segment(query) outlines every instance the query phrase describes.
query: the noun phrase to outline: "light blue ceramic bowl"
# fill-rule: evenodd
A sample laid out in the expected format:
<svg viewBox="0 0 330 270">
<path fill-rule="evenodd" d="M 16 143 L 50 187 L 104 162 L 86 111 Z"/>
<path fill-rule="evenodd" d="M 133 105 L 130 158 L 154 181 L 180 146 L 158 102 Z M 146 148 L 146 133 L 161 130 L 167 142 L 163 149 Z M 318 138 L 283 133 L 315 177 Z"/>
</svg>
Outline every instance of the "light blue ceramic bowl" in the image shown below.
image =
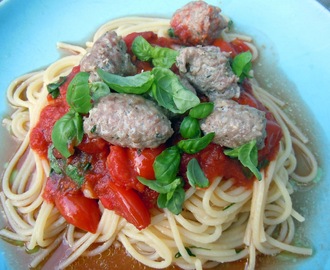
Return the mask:
<svg viewBox="0 0 330 270">
<path fill-rule="evenodd" d="M 306 107 L 313 126 L 305 128 L 314 129 L 314 137 L 320 149 L 323 173 L 322 181 L 313 189 L 304 195 L 309 197 L 301 208 L 306 210 L 305 237 L 310 240 L 315 252 L 311 258 L 288 263 L 283 267 L 277 266 L 267 267 L 267 269 L 330 269 L 330 235 L 329 192 L 330 128 L 330 13 L 314 0 L 286 0 L 272 1 L 250 0 L 210 0 L 209 3 L 220 6 L 225 14 L 231 17 L 237 29 L 253 36 L 257 44 L 262 47 L 261 52 L 270 73 L 274 70 L 280 71 L 284 82 L 286 77 L 290 82 L 290 89 L 296 89 L 302 100 L 298 102 L 299 106 Z M 60 57 L 60 53 L 56 49 L 56 42 L 60 41 L 81 44 L 90 39 L 96 28 L 109 19 L 129 15 L 140 15 L 168 17 L 178 8 L 185 4 L 187 0 L 166 1 L 160 0 L 148 0 L 140 1 L 128 0 L 124 1 L 102 0 L 74 0 L 70 1 L 60 0 L 32 0 L 28 1 L 14 0 L 2 0 L 0 4 L 0 111 L 2 117 L 8 112 L 5 97 L 5 90 L 13 79 L 22 74 L 45 67 Z M 16 255 L 16 248 L 8 247 L 0 241 L 0 269 L 27 269 Z M 7 154 L 2 152 L 1 161 L 5 161 Z"/>
</svg>

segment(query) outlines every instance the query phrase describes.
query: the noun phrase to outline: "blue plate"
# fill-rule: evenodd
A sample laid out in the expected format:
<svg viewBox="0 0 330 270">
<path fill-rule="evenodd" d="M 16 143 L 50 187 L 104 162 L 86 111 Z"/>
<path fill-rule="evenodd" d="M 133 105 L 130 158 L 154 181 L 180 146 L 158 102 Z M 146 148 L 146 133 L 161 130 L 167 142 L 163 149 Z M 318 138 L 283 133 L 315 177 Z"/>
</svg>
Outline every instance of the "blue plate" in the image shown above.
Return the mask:
<svg viewBox="0 0 330 270">
<path fill-rule="evenodd" d="M 304 225 L 306 238 L 310 240 L 315 252 L 311 258 L 304 260 L 297 260 L 289 269 L 330 269 L 330 235 L 328 231 L 330 223 L 329 206 L 329 168 L 325 167 L 330 160 L 330 127 L 329 114 L 330 88 L 329 84 L 330 72 L 329 64 L 330 60 L 330 13 L 314 0 L 261 1 L 257 0 L 224 0 L 220 1 L 210 0 L 209 3 L 220 6 L 225 14 L 231 17 L 237 29 L 254 37 L 256 42 L 260 46 L 263 59 L 269 75 L 275 70 L 282 75 L 272 80 L 284 80 L 291 90 L 296 89 L 301 99 L 296 106 L 307 108 L 310 120 L 305 128 L 314 130 L 313 134 L 318 146 L 322 149 L 320 156 L 324 177 L 316 187 L 305 194 L 311 198 L 306 201 L 308 211 L 303 212 L 307 219 Z M 177 0 L 169 5 L 169 1 L 155 0 L 133 1 L 135 0 L 117 1 L 102 0 L 92 1 L 88 0 L 72 1 L 59 0 L 49 1 L 44 0 L 40 1 L 2 0 L 0 4 L 0 112 L 3 117 L 7 111 L 5 91 L 11 81 L 18 76 L 31 71 L 45 67 L 60 57 L 60 53 L 56 50 L 56 42 L 60 41 L 81 44 L 90 39 L 98 26 L 110 19 L 128 15 L 140 15 L 168 17 L 178 8 L 187 2 L 186 0 Z M 15 257 L 15 249 L 0 242 L 0 269 L 27 269 Z M 2 161 L 6 158 L 2 155 Z"/>
</svg>

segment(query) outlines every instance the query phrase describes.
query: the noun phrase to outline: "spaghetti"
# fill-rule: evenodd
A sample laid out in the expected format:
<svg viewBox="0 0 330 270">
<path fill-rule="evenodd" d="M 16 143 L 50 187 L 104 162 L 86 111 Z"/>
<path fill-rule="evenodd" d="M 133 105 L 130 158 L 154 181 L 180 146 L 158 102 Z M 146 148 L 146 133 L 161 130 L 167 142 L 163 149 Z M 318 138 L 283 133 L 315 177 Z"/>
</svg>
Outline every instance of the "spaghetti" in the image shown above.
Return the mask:
<svg viewBox="0 0 330 270">
<path fill-rule="evenodd" d="M 70 56 L 64 57 L 52 64 L 45 70 L 20 77 L 11 84 L 7 92 L 8 102 L 16 109 L 10 118 L 3 121 L 11 133 L 20 143 L 19 149 L 9 163 L 3 177 L 0 198 L 10 227 L 0 231 L 0 235 L 5 238 L 25 242 L 28 250 L 42 247 L 30 264 L 31 269 L 37 267 L 45 257 L 52 253 L 63 240 L 69 245 L 66 257 L 62 259 L 57 267 L 62 270 L 67 267 L 81 256 L 94 256 L 103 252 L 116 242 L 120 242 L 131 256 L 145 265 L 159 269 L 175 264 L 183 269 L 203 269 L 213 267 L 220 263 L 236 261 L 248 257 L 248 269 L 254 269 L 257 254 L 275 255 L 283 251 L 304 255 L 312 255 L 311 248 L 298 247 L 291 244 L 295 234 L 295 220 L 302 223 L 305 218 L 295 211 L 292 204 L 291 196 L 293 189 L 289 179 L 305 184 L 311 182 L 317 175 L 317 162 L 310 150 L 305 145 L 307 139 L 284 113 L 282 109 L 284 103 L 260 87 L 255 79 L 251 80 L 254 95 L 273 115 L 281 127 L 283 135 L 277 156 L 262 173 L 262 181 L 254 181 L 251 189 L 236 185 L 232 179 L 224 180 L 221 176 L 217 177 L 207 189 L 199 189 L 191 188 L 186 191 L 183 211 L 177 216 L 166 209 L 162 210 L 151 209 L 151 225 L 143 230 L 139 230 L 112 211 L 102 207 L 102 216 L 96 233 L 84 232 L 67 223 L 54 206 L 43 199 L 42 195 L 50 169 L 48 161 L 39 157 L 29 146 L 29 136 L 31 128 L 37 124 L 42 109 L 47 103 L 47 85 L 68 74 L 79 62 L 96 40 L 107 31 L 114 30 L 120 36 L 125 36 L 133 32 L 153 31 L 160 37 L 166 37 L 169 26 L 169 20 L 156 18 L 130 17 L 111 21 L 100 27 L 96 32 L 92 42 L 87 42 L 87 48 L 58 42 L 58 48 L 71 52 Z M 222 32 L 222 39 L 229 41 L 239 38 L 253 51 L 253 60 L 258 59 L 258 51 L 250 37 L 237 34 L 227 30 Z M 309 164 L 311 169 L 308 175 L 299 175 L 294 171 L 298 165 L 295 153 L 297 149 Z"/>
</svg>

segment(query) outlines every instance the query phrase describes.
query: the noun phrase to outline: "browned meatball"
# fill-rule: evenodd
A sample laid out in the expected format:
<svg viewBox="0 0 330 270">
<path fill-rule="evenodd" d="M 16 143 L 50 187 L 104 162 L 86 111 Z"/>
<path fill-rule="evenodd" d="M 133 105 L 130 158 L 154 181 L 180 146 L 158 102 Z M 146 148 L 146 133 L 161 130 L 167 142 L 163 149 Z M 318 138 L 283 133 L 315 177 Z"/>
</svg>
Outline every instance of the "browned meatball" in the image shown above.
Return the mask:
<svg viewBox="0 0 330 270">
<path fill-rule="evenodd" d="M 233 72 L 229 63 L 229 54 L 225 52 L 221 52 L 219 48 L 214 46 L 199 46 L 195 47 L 187 47 L 179 50 L 179 54 L 176 60 L 176 63 L 181 75 L 187 79 L 198 91 L 208 96 L 211 101 L 220 98 L 229 99 L 233 97 L 238 97 L 240 93 L 240 89 L 237 84 L 238 78 Z"/>
<path fill-rule="evenodd" d="M 137 95 L 112 93 L 107 96 L 101 98 L 94 108 L 89 112 L 89 116 L 84 119 L 84 132 L 91 137 L 100 137 L 114 145 L 118 145 L 124 147 L 137 148 L 141 149 L 146 148 L 154 148 L 165 142 L 170 138 L 173 133 L 170 122 L 155 103 L 142 97 Z"/>
<path fill-rule="evenodd" d="M 136 67 L 132 63 L 129 54 L 126 53 L 127 48 L 125 43 L 122 38 L 117 35 L 115 31 L 108 31 L 103 35 L 96 41 L 91 49 L 83 58 L 80 63 L 81 71 L 91 72 L 90 79 L 92 81 L 96 81 L 100 79 L 96 71 L 97 68 L 100 68 L 108 72 L 119 75 L 124 76 L 132 75 L 136 74 Z"/>
<path fill-rule="evenodd" d="M 212 43 L 215 39 L 215 38 L 219 37 L 222 30 L 227 27 L 227 23 L 223 17 L 219 14 L 221 10 L 220 8 L 210 5 L 202 1 L 192 1 L 176 11 L 173 16 L 170 23 L 175 35 L 183 42 L 187 44 L 196 45 L 208 45 Z"/>
<path fill-rule="evenodd" d="M 266 122 L 265 113 L 255 108 L 246 105 L 242 105 L 232 100 L 223 100 L 219 99 L 214 102 L 214 111 L 205 119 L 201 120 L 201 128 L 205 134 L 206 133 L 215 132 L 215 136 L 213 142 L 222 146 L 234 148 L 249 142 L 254 139 L 256 139 L 258 148 L 261 149 L 264 145 L 264 141 L 266 134 Z"/>
</svg>

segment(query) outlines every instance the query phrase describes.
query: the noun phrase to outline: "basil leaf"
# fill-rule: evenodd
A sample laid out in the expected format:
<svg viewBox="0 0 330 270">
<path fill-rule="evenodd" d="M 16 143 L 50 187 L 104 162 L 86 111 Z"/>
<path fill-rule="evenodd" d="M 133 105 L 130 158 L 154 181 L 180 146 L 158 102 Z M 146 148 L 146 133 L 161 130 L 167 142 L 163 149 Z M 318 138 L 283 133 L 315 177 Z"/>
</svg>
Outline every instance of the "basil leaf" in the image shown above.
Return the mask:
<svg viewBox="0 0 330 270">
<path fill-rule="evenodd" d="M 224 151 L 224 154 L 230 157 L 236 158 L 240 161 L 243 166 L 248 168 L 256 177 L 258 180 L 262 180 L 261 175 L 257 167 L 258 165 L 258 152 L 256 144 L 256 140 L 253 140 L 249 142 L 233 149 L 228 149 Z"/>
<path fill-rule="evenodd" d="M 192 139 L 182 140 L 177 144 L 180 149 L 185 152 L 189 154 L 194 154 L 200 151 L 208 146 L 212 141 L 214 137 L 215 133 L 213 132 L 211 133 L 209 133 L 204 136 L 200 138 L 196 138 Z"/>
<path fill-rule="evenodd" d="M 57 174 L 62 174 L 62 170 L 60 165 L 58 161 L 55 157 L 53 153 L 54 146 L 52 143 L 48 149 L 48 159 L 50 164 L 51 172 L 55 172 Z"/>
<path fill-rule="evenodd" d="M 176 58 L 179 54 L 179 52 L 175 50 L 168 48 L 158 47 L 154 47 L 152 51 L 151 52 L 152 59 L 152 63 L 155 67 L 159 66 L 160 67 L 167 68 L 171 68 L 174 63 L 176 62 Z"/>
<path fill-rule="evenodd" d="M 76 146 L 82 141 L 83 135 L 83 121 L 82 116 L 75 111 L 71 110 L 56 122 L 53 128 L 51 137 L 54 145 L 57 150 L 66 158 L 67 158 L 73 154 L 73 150 L 69 150 L 69 146 Z"/>
<path fill-rule="evenodd" d="M 171 70 L 159 67 L 155 67 L 157 68 L 153 68 L 152 73 L 155 77 L 155 83 L 152 89 L 152 96 L 157 100 L 158 104 L 169 110 L 173 112 L 182 114 L 191 108 L 199 104 L 200 102 L 199 98 L 193 93 L 184 87 L 181 83 L 178 78 Z"/>
<path fill-rule="evenodd" d="M 85 72 L 80 72 L 75 75 L 75 76 L 70 83 L 67 90 L 66 99 L 71 108 L 75 110 L 76 112 L 84 114 L 88 113 L 92 106 L 91 101 L 90 91 L 88 81 L 89 77 L 89 73 Z"/>
<path fill-rule="evenodd" d="M 89 84 L 90 89 L 91 97 L 93 101 L 96 101 L 102 97 L 107 95 L 110 94 L 110 90 L 108 86 L 108 85 L 103 82 L 97 81 L 99 82 L 94 82 Z"/>
<path fill-rule="evenodd" d="M 67 77 L 63 76 L 64 77 L 60 77 L 58 81 L 54 83 L 51 83 L 47 85 L 47 89 L 49 93 L 54 99 L 58 97 L 60 93 L 60 86 L 66 82 Z"/>
<path fill-rule="evenodd" d="M 85 179 L 82 173 L 79 172 L 78 168 L 70 164 L 68 164 L 65 171 L 66 175 L 71 178 L 74 182 L 76 182 L 79 187 L 83 184 Z"/>
<path fill-rule="evenodd" d="M 165 77 L 161 77 L 157 78 L 157 82 L 156 82 L 152 85 L 152 89 L 151 93 L 153 98 L 157 101 L 158 105 L 159 105 L 169 110 L 174 113 L 181 113 L 179 109 L 176 106 L 173 100 L 173 98 L 171 92 L 171 82 L 164 76 Z"/>
<path fill-rule="evenodd" d="M 201 119 L 205 118 L 210 115 L 213 111 L 214 107 L 214 103 L 210 102 L 203 102 L 205 103 L 201 103 L 189 110 L 189 116 L 199 119 Z"/>
<path fill-rule="evenodd" d="M 100 77 L 109 87 L 117 92 L 121 93 L 134 94 L 142 94 L 150 90 L 152 84 L 154 79 L 150 71 L 148 71 L 134 75 L 135 76 L 128 76 L 124 77 L 119 75 L 113 74 L 106 72 L 101 69 L 98 69 L 97 72 Z"/>
<path fill-rule="evenodd" d="M 159 154 L 156 158 L 153 164 L 153 168 L 155 173 L 155 176 L 158 182 L 164 184 L 168 184 L 174 179 L 175 179 L 178 172 L 181 159 L 181 156 L 179 150 L 176 146 L 172 146 L 172 147 L 166 149 Z"/>
<path fill-rule="evenodd" d="M 200 124 L 199 126 L 199 121 L 195 118 L 189 117 L 191 116 L 186 116 L 181 123 L 179 131 L 183 138 L 189 138 L 187 139 L 193 138 L 200 137 L 201 133 Z"/>
<path fill-rule="evenodd" d="M 250 51 L 246 51 L 248 52 L 239 53 L 241 54 L 236 55 L 232 62 L 232 68 L 233 72 L 241 79 L 238 81 L 242 82 L 247 76 L 247 78 L 251 76 L 249 76 L 249 71 L 251 70 L 252 66 L 251 59 L 252 61 L 252 55 Z"/>
<path fill-rule="evenodd" d="M 194 157 L 193 159 L 192 159 L 188 162 L 187 169 L 187 177 L 189 182 L 192 187 L 196 187 L 204 188 L 208 187 L 210 183 L 209 182 L 208 178 L 205 175 L 200 166 L 198 162 Z"/>
<path fill-rule="evenodd" d="M 165 68 L 171 68 L 173 64 L 174 64 L 179 53 L 175 50 L 169 48 L 165 48 L 157 46 L 153 46 L 141 36 L 137 36 L 134 40 L 132 44 L 132 50 L 135 55 L 142 61 L 147 61 L 152 60 L 152 65 L 157 66 Z"/>
<path fill-rule="evenodd" d="M 132 49 L 132 51 L 137 57 L 139 59 L 142 61 L 147 61 L 151 60 L 151 54 L 152 56 L 151 50 L 152 52 L 153 48 L 142 36 L 139 36 L 134 39 L 134 40 L 131 47 Z"/>
<path fill-rule="evenodd" d="M 157 203 L 158 207 L 162 208 L 166 208 L 174 214 L 177 215 L 181 213 L 182 211 L 183 204 L 185 199 L 185 192 L 182 186 L 183 185 L 179 185 L 173 192 L 164 194 L 159 194 L 157 201 Z"/>
<path fill-rule="evenodd" d="M 170 192 L 174 190 L 180 185 L 182 181 L 181 178 L 177 178 L 168 184 L 163 184 L 160 182 L 156 180 L 149 180 L 138 176 L 137 179 L 143 184 L 153 190 L 159 193 L 164 194 Z"/>
</svg>

